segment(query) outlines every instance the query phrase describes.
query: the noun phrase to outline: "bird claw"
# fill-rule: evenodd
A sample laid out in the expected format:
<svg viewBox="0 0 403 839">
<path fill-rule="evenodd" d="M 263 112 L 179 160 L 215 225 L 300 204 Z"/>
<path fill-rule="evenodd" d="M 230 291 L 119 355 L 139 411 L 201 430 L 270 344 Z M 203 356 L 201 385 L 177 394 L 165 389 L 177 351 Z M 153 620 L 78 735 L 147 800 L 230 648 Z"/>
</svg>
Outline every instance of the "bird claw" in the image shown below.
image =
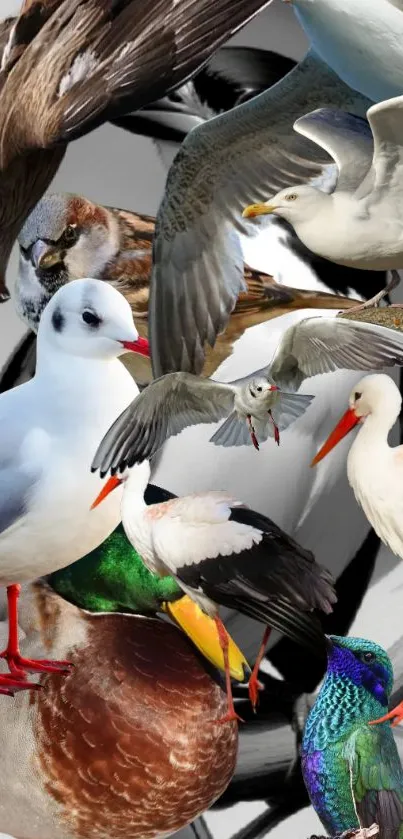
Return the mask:
<svg viewBox="0 0 403 839">
<path fill-rule="evenodd" d="M 69 662 L 64 660 L 60 661 L 43 659 L 44 660 L 36 660 L 24 658 L 18 653 L 11 653 L 6 650 L 0 653 L 0 658 L 4 658 L 7 662 L 9 668 L 13 678 L 18 685 L 18 681 L 24 682 L 25 678 L 25 672 L 50 673 L 57 673 L 61 674 L 70 672 L 73 665 Z"/>
<path fill-rule="evenodd" d="M 378 307 L 380 302 L 386 295 L 400 284 L 400 277 L 397 271 L 393 270 L 391 272 L 391 279 L 384 288 L 370 299 L 360 304 L 349 309 L 348 314 L 366 310 L 372 307 Z"/>
<path fill-rule="evenodd" d="M 9 676 L 1 673 L 0 678 L 0 695 L 7 695 L 13 697 L 15 693 L 25 690 L 41 690 L 41 684 L 31 683 L 29 682 L 19 675 L 13 674 Z"/>
<path fill-rule="evenodd" d="M 234 721 L 244 723 L 244 720 L 237 714 L 235 710 L 229 710 L 226 715 L 218 720 L 216 721 L 220 724 L 224 724 L 225 723 Z"/>
<path fill-rule="evenodd" d="M 403 702 L 401 702 L 391 711 L 385 715 L 381 717 L 376 720 L 368 722 L 371 725 L 375 725 L 386 721 L 393 720 L 391 723 L 391 727 L 394 727 L 403 721 Z"/>
<path fill-rule="evenodd" d="M 259 450 L 259 443 L 257 439 L 254 427 L 252 423 L 251 415 L 248 415 L 247 418 L 249 429 L 250 434 L 252 442 L 256 450 Z"/>
<path fill-rule="evenodd" d="M 264 690 L 264 684 L 258 680 L 258 678 L 252 674 L 248 686 L 248 692 L 250 701 L 254 712 L 256 713 L 257 706 L 259 702 L 259 691 Z"/>
</svg>

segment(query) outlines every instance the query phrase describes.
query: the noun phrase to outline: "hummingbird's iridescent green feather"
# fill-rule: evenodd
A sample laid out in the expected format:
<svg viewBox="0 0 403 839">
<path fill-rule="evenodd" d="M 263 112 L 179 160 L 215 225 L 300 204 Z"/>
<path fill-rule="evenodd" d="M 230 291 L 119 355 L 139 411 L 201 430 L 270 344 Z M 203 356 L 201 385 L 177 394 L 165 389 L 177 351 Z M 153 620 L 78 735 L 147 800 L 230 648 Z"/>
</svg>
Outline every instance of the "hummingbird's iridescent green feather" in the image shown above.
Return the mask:
<svg viewBox="0 0 403 839">
<path fill-rule="evenodd" d="M 403 771 L 389 721 L 372 726 L 368 724 L 385 715 L 393 685 L 393 672 L 390 659 L 382 648 L 368 640 L 331 636 L 328 640 L 328 669 L 320 691 L 306 722 L 302 745 L 301 760 L 304 780 L 314 808 L 329 834 L 334 835 L 353 828 L 370 827 L 375 821 L 380 829 L 380 839 L 403 839 Z"/>
</svg>

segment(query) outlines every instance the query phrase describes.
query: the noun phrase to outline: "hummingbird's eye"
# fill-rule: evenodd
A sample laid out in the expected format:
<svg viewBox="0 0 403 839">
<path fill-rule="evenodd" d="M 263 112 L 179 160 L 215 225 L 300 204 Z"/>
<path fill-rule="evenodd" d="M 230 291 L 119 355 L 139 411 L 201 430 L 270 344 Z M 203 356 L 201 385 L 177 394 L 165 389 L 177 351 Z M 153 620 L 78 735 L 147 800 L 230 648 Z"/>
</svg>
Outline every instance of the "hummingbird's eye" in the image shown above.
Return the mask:
<svg viewBox="0 0 403 839">
<path fill-rule="evenodd" d="M 372 663 L 375 659 L 375 654 L 369 651 L 368 651 L 361 653 L 361 658 L 363 662 L 368 663 Z"/>
</svg>

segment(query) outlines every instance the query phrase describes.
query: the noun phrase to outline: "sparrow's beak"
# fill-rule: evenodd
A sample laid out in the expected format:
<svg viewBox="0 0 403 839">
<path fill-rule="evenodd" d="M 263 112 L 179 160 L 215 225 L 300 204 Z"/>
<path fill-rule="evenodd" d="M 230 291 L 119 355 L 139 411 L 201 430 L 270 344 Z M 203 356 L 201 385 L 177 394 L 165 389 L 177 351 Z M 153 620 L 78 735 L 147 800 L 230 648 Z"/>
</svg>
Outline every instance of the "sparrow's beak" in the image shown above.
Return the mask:
<svg viewBox="0 0 403 839">
<path fill-rule="evenodd" d="M 102 489 L 91 506 L 91 510 L 97 507 L 114 489 L 122 483 L 122 479 L 112 475 L 104 485 Z"/>
<path fill-rule="evenodd" d="M 150 352 L 149 343 L 147 339 L 139 336 L 136 341 L 122 341 L 120 342 L 125 349 L 150 358 Z"/>
<path fill-rule="evenodd" d="M 187 595 L 178 600 L 164 603 L 162 609 L 186 634 L 201 653 L 215 668 L 225 672 L 225 667 L 223 653 L 219 642 L 216 625 L 213 619 L 206 615 Z M 246 659 L 229 634 L 226 632 L 229 641 L 228 651 L 229 665 L 231 677 L 238 682 L 244 682 L 248 680 L 251 671 Z"/>
<path fill-rule="evenodd" d="M 276 205 L 262 203 L 258 204 L 253 204 L 248 206 L 244 209 L 242 213 L 242 217 L 247 218 L 253 218 L 261 215 L 274 213 L 277 209 Z"/>
<path fill-rule="evenodd" d="M 49 268 L 54 265 L 62 262 L 62 258 L 58 249 L 40 239 L 38 239 L 32 246 L 30 254 L 31 262 L 35 268 Z"/>
<path fill-rule="evenodd" d="M 359 423 L 360 419 L 355 413 L 354 409 L 349 408 L 345 413 L 335 428 L 331 433 L 328 438 L 314 458 L 311 463 L 311 468 L 319 462 Z"/>
</svg>

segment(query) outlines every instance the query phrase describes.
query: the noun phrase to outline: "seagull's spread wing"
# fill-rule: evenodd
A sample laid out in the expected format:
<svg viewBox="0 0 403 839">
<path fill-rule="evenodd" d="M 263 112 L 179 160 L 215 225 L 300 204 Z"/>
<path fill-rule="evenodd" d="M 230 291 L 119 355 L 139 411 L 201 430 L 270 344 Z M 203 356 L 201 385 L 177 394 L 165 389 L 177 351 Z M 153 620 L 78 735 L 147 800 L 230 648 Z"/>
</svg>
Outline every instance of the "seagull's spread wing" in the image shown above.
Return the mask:
<svg viewBox="0 0 403 839">
<path fill-rule="evenodd" d="M 70 141 L 105 120 L 164 96 L 194 73 L 225 40 L 271 0 L 149 0 L 139 3 L 134 0 L 100 0 L 96 3 L 92 0 L 51 0 L 50 6 L 54 12 L 39 30 L 9 73 L 0 98 L 1 111 L 9 116 L 1 125 L 2 166 L 23 149 L 46 147 L 57 141 Z M 32 14 L 28 4 L 26 16 Z"/>
<path fill-rule="evenodd" d="M 281 388 L 297 390 L 304 379 L 316 375 L 342 369 L 370 371 L 403 364 L 403 337 L 393 330 L 374 324 L 336 318 L 312 317 L 303 320 L 286 331 L 273 357 L 271 368 L 271 376 Z"/>
<path fill-rule="evenodd" d="M 373 139 L 371 130 L 367 121 L 360 117 L 335 109 L 321 108 L 297 120 L 293 127 L 297 132 L 311 140 L 327 152 L 334 160 L 338 168 L 337 190 L 354 191 L 367 174 L 372 164 L 373 148 Z"/>
<path fill-rule="evenodd" d="M 381 835 L 393 839 L 399 839 L 403 822 L 403 774 L 396 745 L 388 723 L 377 726 L 362 726 L 348 740 L 345 747 L 345 757 L 349 764 L 352 794 L 361 826 L 368 827 L 376 822 L 381 828 Z"/>
<path fill-rule="evenodd" d="M 403 95 L 372 105 L 367 115 L 374 139 L 374 149 L 372 170 L 368 178 L 368 192 L 371 185 L 373 191 L 389 189 L 393 187 L 400 189 L 403 167 L 402 125 L 403 121 Z"/>
<path fill-rule="evenodd" d="M 218 334 L 223 331 L 240 292 L 244 288 L 243 257 L 236 231 L 249 233 L 258 229 L 241 218 L 242 209 L 249 203 L 266 200 L 284 186 L 320 177 L 331 162 L 326 154 L 292 130 L 295 119 L 323 103 L 365 114 L 370 103 L 341 82 L 331 70 L 309 52 L 307 57 L 283 79 L 264 93 L 195 129 L 187 136 L 170 169 L 162 202 L 158 212 L 150 295 L 149 315 L 153 370 L 156 376 L 180 369 L 198 373 L 202 370 L 206 343 L 213 345 Z"/>
<path fill-rule="evenodd" d="M 179 434 L 187 426 L 202 423 L 211 423 L 225 417 L 232 411 L 234 403 L 234 390 L 231 386 L 183 373 L 175 373 L 160 378 L 149 385 L 116 420 L 103 439 L 94 458 L 92 466 L 93 471 L 99 469 L 103 476 L 110 468 L 112 474 L 127 467 L 152 457 L 169 437 Z"/>
</svg>

